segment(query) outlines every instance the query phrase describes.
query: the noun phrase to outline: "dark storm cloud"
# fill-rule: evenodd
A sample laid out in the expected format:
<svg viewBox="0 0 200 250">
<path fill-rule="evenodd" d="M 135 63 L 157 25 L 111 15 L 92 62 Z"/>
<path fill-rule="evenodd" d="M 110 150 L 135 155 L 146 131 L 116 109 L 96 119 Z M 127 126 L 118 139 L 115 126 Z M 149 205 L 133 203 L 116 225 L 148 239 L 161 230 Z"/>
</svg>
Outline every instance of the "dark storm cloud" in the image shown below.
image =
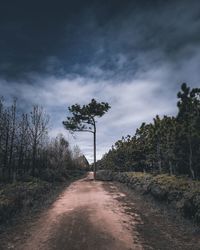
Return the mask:
<svg viewBox="0 0 200 250">
<path fill-rule="evenodd" d="M 104 70 L 104 77 L 118 77 L 118 79 L 132 77 L 139 71 L 143 72 L 148 69 L 150 65 L 155 67 L 161 63 L 168 61 L 179 63 L 182 59 L 196 52 L 191 49 L 199 46 L 200 33 L 198 32 L 200 28 L 199 3 L 197 0 L 187 1 L 127 1 L 118 1 L 114 0 L 110 1 L 75 1 L 48 1 L 44 0 L 39 2 L 35 1 L 8 1 L 5 3 L 1 3 L 0 14 L 0 73 L 6 77 L 25 77 L 28 73 L 51 74 L 64 75 L 67 73 L 83 74 L 88 75 L 88 71 L 94 77 L 98 76 L 98 70 Z M 93 72 L 87 69 L 94 67 L 99 69 Z"/>
<path fill-rule="evenodd" d="M 0 24 L 0 31 L 1 37 L 0 41 L 1 63 L 1 73 L 10 74 L 15 76 L 19 73 L 24 73 L 28 71 L 51 71 L 60 73 L 60 69 L 70 68 L 78 63 L 86 63 L 90 60 L 90 56 L 94 53 L 95 45 L 91 46 L 94 41 L 89 41 L 95 32 L 96 26 L 92 24 L 92 19 L 93 12 L 98 12 L 96 7 L 95 1 L 40 1 L 39 3 L 36 1 L 8 1 L 5 3 L 1 3 Z M 52 58 L 55 58 L 55 64 L 52 66 Z M 103 12 L 102 21 L 106 17 Z M 92 53 L 88 54 L 89 50 Z"/>
</svg>

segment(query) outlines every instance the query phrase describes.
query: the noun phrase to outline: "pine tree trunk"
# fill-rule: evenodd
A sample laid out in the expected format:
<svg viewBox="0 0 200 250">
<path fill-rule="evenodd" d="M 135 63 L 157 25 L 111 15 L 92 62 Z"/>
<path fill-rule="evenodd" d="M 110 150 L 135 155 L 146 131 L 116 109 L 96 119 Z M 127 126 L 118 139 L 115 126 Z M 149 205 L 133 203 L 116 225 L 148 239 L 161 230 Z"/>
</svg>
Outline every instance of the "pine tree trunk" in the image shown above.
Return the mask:
<svg viewBox="0 0 200 250">
<path fill-rule="evenodd" d="M 96 126 L 94 121 L 94 135 L 93 133 L 94 137 L 94 179 L 96 179 Z"/>
</svg>

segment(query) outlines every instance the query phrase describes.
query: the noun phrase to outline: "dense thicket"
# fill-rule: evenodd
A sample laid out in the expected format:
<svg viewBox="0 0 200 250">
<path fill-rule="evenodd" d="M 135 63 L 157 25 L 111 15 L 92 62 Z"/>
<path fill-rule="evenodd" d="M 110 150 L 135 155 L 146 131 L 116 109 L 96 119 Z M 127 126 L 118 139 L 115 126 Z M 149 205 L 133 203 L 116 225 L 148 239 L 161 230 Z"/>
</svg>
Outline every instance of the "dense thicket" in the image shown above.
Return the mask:
<svg viewBox="0 0 200 250">
<path fill-rule="evenodd" d="M 52 181 L 61 178 L 67 174 L 67 170 L 75 168 L 75 162 L 73 158 L 73 155 L 69 147 L 69 144 L 62 135 L 58 135 L 55 139 L 50 139 L 48 136 L 48 126 L 49 118 L 41 106 L 33 106 L 32 111 L 27 114 L 18 112 L 16 102 L 15 100 L 10 107 L 5 106 L 3 99 L 0 99 L 0 181 L 10 181 L 21 180 L 30 176 L 39 177 L 43 179 Z"/>
<path fill-rule="evenodd" d="M 103 156 L 102 160 L 98 162 L 98 166 L 118 171 L 154 171 L 164 173 L 187 175 L 193 178 L 200 178 L 200 89 L 196 88 L 190 89 L 187 84 L 183 83 L 180 91 L 177 95 L 178 99 L 177 108 L 178 106 L 178 113 L 176 117 L 172 117 L 166 116 L 162 117 L 156 116 L 153 120 L 153 122 L 148 124 L 144 123 L 136 131 L 134 136 L 129 135 L 116 142 L 115 144 L 109 152 Z"/>
</svg>

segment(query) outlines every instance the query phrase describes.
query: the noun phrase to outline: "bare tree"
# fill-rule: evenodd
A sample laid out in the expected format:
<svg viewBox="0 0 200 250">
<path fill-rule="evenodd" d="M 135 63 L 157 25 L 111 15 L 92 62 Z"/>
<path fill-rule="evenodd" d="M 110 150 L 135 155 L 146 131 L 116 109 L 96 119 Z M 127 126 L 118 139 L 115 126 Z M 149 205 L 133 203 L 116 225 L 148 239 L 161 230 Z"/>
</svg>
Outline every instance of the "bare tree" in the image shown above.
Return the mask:
<svg viewBox="0 0 200 250">
<path fill-rule="evenodd" d="M 40 107 L 36 105 L 36 106 L 33 107 L 33 109 L 30 114 L 30 119 L 29 126 L 30 134 L 32 149 L 32 174 L 34 177 L 35 173 L 36 162 L 37 152 L 38 146 L 43 136 L 47 135 L 48 129 L 49 116 L 44 112 L 43 108 Z"/>
</svg>

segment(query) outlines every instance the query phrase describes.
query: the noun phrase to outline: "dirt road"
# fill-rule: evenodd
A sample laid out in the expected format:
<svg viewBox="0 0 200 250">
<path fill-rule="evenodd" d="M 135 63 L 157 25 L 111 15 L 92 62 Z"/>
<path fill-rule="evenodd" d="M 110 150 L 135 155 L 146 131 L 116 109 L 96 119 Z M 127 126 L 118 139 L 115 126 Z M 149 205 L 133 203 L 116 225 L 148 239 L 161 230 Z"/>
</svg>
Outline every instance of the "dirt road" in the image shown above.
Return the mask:
<svg viewBox="0 0 200 250">
<path fill-rule="evenodd" d="M 152 208 L 148 208 L 148 204 L 136 197 L 131 197 L 125 188 L 123 191 L 119 186 L 110 182 L 105 183 L 98 181 L 93 181 L 91 174 L 88 177 L 74 182 L 62 193 L 48 211 L 43 212 L 38 219 L 29 225 L 24 229 L 28 236 L 22 239 L 19 235 L 17 239 L 12 245 L 9 241 L 6 249 L 35 250 L 101 250 L 162 249 L 200 249 L 198 240 L 200 236 L 195 232 L 186 232 L 183 227 L 167 219 Z"/>
</svg>

